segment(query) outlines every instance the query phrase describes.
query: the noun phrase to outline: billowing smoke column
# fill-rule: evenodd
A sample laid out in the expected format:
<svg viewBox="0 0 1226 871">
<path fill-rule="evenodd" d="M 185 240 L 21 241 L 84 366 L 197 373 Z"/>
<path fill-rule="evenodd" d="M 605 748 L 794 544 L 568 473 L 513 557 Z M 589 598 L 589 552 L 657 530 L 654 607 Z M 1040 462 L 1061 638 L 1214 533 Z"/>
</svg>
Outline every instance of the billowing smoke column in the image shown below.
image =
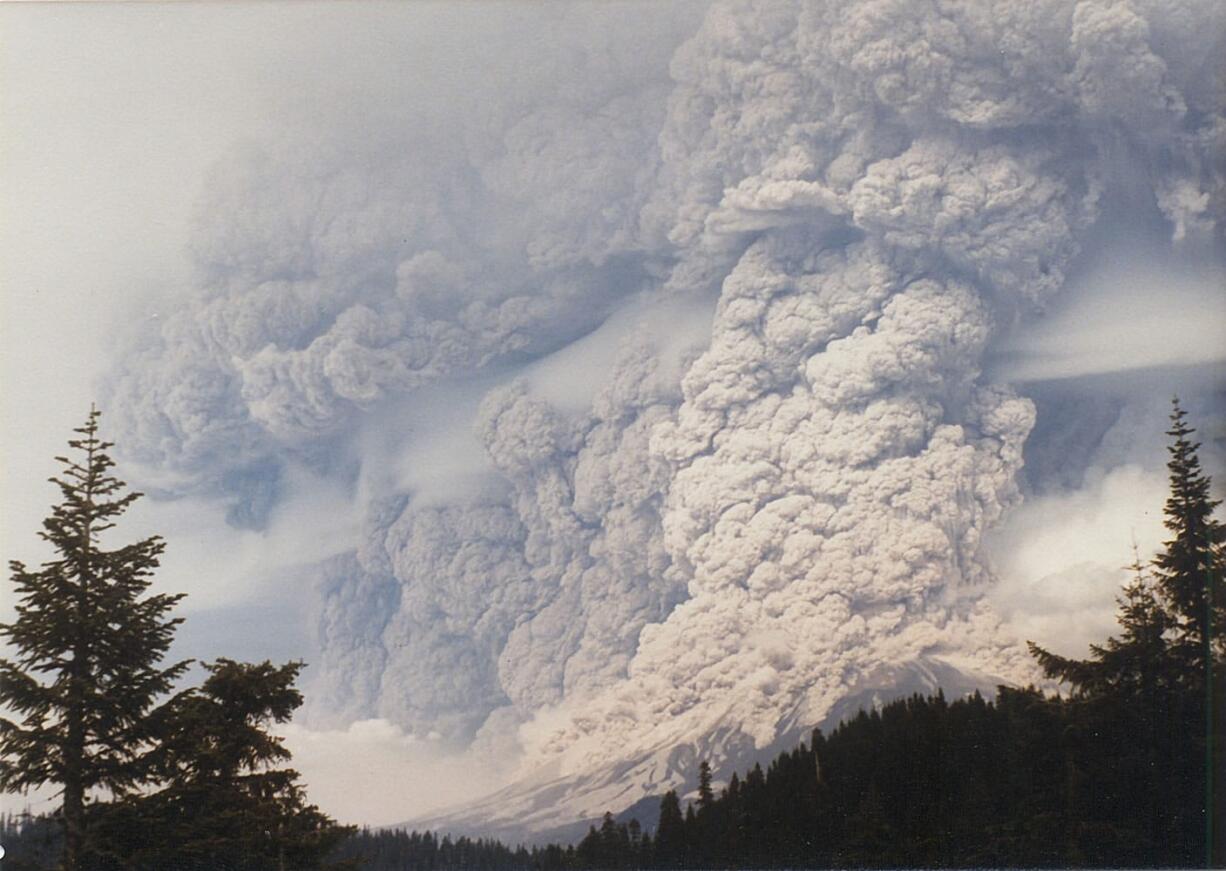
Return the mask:
<svg viewBox="0 0 1226 871">
<path fill-rule="evenodd" d="M 561 755 L 563 770 L 578 774 L 629 760 L 656 790 L 679 777 L 665 750 L 708 735 L 705 752 L 720 759 L 739 730 L 764 747 L 791 725 L 816 722 L 886 665 L 931 658 L 1013 679 L 1026 678 L 1027 662 L 975 595 L 986 576 L 980 553 L 982 534 L 1016 498 L 1014 479 L 1034 416 L 1030 403 L 979 378 L 983 351 L 1020 308 L 1040 305 L 1057 290 L 1117 173 L 1153 173 L 1158 202 L 1180 239 L 1194 227 L 1209 234 L 1224 188 L 1210 156 L 1222 145 L 1221 94 L 1197 93 L 1206 44 L 1185 28 L 1222 14 L 1188 7 L 1155 17 L 1127 4 L 886 3 L 720 6 L 672 60 L 675 90 L 662 140 L 661 188 L 645 214 L 658 217 L 684 258 L 739 254 L 722 287 L 709 350 L 685 373 L 681 408 L 653 431 L 651 449 L 674 469 L 663 516 L 664 545 L 688 583 L 689 598 L 660 623 L 644 628 L 627 680 L 526 730 L 533 753 Z M 594 787 L 588 812 L 634 798 L 617 777 Z M 1198 47 L 1168 65 L 1153 50 L 1190 44 Z"/>
<path fill-rule="evenodd" d="M 117 377 L 111 403 L 128 424 L 118 441 L 190 484 L 218 480 L 267 494 L 277 465 L 290 459 L 323 467 L 369 412 L 439 378 L 508 371 L 472 421 L 493 470 L 488 488 L 441 502 L 401 491 L 372 502 L 362 545 L 327 566 L 322 606 L 322 717 L 381 716 L 464 743 L 482 730 L 517 728 L 528 758 L 569 774 L 616 770 L 579 810 L 598 811 L 681 778 L 672 749 L 695 741 L 718 760 L 819 720 L 838 702 L 900 664 L 934 661 L 983 676 L 1027 680 L 1027 660 L 980 599 L 990 575 L 980 551 L 984 533 L 1018 497 L 1015 479 L 1034 416 L 1031 403 L 980 375 L 985 350 L 1017 317 L 1055 294 L 1106 201 L 1144 202 L 1185 246 L 1222 240 L 1224 98 L 1212 67 L 1222 48 L 1226 8 L 1214 1 L 866 2 L 717 5 L 661 72 L 674 44 L 658 38 L 646 54 L 627 49 L 642 34 L 614 27 L 615 51 L 593 49 L 591 31 L 558 39 L 596 65 L 602 85 L 535 97 L 466 130 L 466 151 L 420 143 L 353 170 L 328 154 L 305 162 L 283 155 L 249 162 L 215 211 L 228 217 L 201 242 L 203 289 L 194 307 L 162 329 Z M 697 311 L 719 296 L 701 354 L 667 344 L 667 328 L 628 342 L 587 412 L 555 405 L 509 371 L 588 332 L 628 298 L 682 302 Z"/>
</svg>

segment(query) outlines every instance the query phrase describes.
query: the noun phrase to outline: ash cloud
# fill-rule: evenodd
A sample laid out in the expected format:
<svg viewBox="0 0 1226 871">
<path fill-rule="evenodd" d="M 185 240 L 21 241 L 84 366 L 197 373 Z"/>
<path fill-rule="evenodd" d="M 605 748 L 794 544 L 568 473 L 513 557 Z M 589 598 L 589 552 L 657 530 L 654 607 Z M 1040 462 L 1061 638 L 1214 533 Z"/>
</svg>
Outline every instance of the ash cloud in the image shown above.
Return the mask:
<svg viewBox="0 0 1226 871">
<path fill-rule="evenodd" d="M 193 299 L 133 347 L 112 377 L 109 403 L 119 444 L 182 491 L 232 489 L 250 524 L 275 497 L 276 468 L 289 459 L 358 483 L 369 498 L 362 541 L 322 570 L 319 613 L 323 662 L 315 713 L 323 722 L 378 718 L 459 746 L 517 737 L 528 761 L 573 774 L 616 767 L 633 789 L 662 789 L 684 777 L 659 750 L 702 741 L 717 756 L 768 746 L 790 728 L 819 722 L 837 703 L 910 662 L 937 660 L 988 679 L 1030 680 L 1030 661 L 985 598 L 993 578 L 984 538 L 1022 500 L 1018 483 L 1036 406 L 988 364 L 1024 324 L 1051 305 L 1100 240 L 1103 218 L 1131 206 L 1185 257 L 1213 259 L 1222 249 L 1224 103 L 1220 78 L 1209 74 L 1226 32 L 1223 9 L 1216 2 L 973 2 L 942 4 L 870 0 L 854 3 L 726 3 L 628 20 L 603 6 L 508 12 L 503 33 L 543 32 L 527 58 L 495 61 L 505 78 L 437 123 L 355 142 L 262 144 L 220 168 L 201 213 Z M 413 462 L 411 437 L 363 457 L 361 431 L 373 419 L 394 432 L 422 389 L 441 383 L 480 383 L 487 394 L 463 429 L 481 443 L 484 486 L 429 496 L 377 466 Z M 590 364 L 584 401 L 552 401 L 546 371 L 583 337 L 622 347 L 613 365 Z M 631 796 L 591 790 L 580 812 Z M 1101 439 L 1116 406 L 1086 436 Z"/>
<path fill-rule="evenodd" d="M 660 506 L 668 483 L 667 466 L 648 452 L 652 427 L 670 414 L 681 398 L 666 364 L 651 346 L 636 342 L 624 348 L 607 387 L 597 393 L 589 414 L 570 418 L 530 392 L 524 379 L 490 391 L 481 406 L 475 426 L 502 485 L 490 493 L 438 505 L 437 500 L 401 499 L 371 513 L 364 547 L 331 565 L 323 608 L 326 720 L 380 715 L 424 733 L 436 732 L 451 742 L 469 740 L 492 712 L 509 704 L 521 716 L 572 694 L 608 686 L 623 676 L 643 625 L 662 620 L 684 594 L 661 540 Z"/>
<path fill-rule="evenodd" d="M 623 748 L 660 746 L 738 728 L 763 747 L 791 720 L 814 722 L 883 664 L 933 657 L 1014 680 L 1028 679 L 1031 666 L 981 597 L 987 572 L 983 536 L 1019 498 L 1016 481 L 1034 414 L 1031 402 L 982 378 L 983 353 L 1024 312 L 1040 307 L 1059 291 L 1124 167 L 1148 174 L 1175 241 L 1186 240 L 1189 220 L 1171 209 L 1170 179 L 1199 193 L 1184 202 L 1219 203 L 1223 185 L 1207 146 L 1221 121 L 1221 99 L 1205 102 L 1195 67 L 1165 64 L 1141 11 L 1122 4 L 1049 4 L 1020 13 L 1004 4 L 922 4 L 718 6 L 674 59 L 675 90 L 663 139 L 662 201 L 676 202 L 666 236 L 679 247 L 716 249 L 733 237 L 749 242 L 724 281 L 710 347 L 681 380 L 684 400 L 675 418 L 656 427 L 652 448 L 675 468 L 664 512 L 665 545 L 688 578 L 689 599 L 643 634 L 626 682 L 583 706 L 583 714 L 541 717 L 527 733 L 531 752 L 560 757 L 572 773 L 629 756 Z M 635 773 L 659 786 L 671 776 L 645 754 Z M 1199 229 L 1220 240 L 1209 205 Z M 1204 8 L 1180 20 L 1214 21 L 1219 14 Z"/>
<path fill-rule="evenodd" d="M 335 131 L 292 134 L 243 147 L 208 179 L 191 247 L 195 287 L 164 322 L 151 322 L 107 379 L 106 398 L 129 455 L 181 490 L 216 491 L 231 469 L 272 469 L 287 454 L 325 465 L 365 411 L 440 379 L 540 356 L 592 330 L 647 281 L 652 253 L 639 232 L 637 215 L 656 157 L 654 138 L 665 108 L 667 59 L 696 10 L 687 3 L 636 25 L 611 5 L 568 9 L 511 9 L 476 31 L 509 49 L 488 64 L 464 55 L 456 76 L 419 69 L 424 92 L 433 78 L 454 106 L 419 106 L 366 138 Z M 238 486 L 235 494 L 258 524 L 259 502 Z"/>
</svg>

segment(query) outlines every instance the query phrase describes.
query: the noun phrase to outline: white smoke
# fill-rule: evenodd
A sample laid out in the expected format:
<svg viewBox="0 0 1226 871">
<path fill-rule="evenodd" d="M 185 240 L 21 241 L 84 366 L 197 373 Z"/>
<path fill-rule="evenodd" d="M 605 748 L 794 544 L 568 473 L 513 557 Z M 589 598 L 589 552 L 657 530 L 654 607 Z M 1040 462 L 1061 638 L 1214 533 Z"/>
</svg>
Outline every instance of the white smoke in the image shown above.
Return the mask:
<svg viewBox="0 0 1226 871">
<path fill-rule="evenodd" d="M 1030 680 L 1032 663 L 987 603 L 986 534 L 1020 498 L 1018 479 L 1035 405 L 983 371 L 1019 321 L 1057 298 L 1106 207 L 1136 206 L 1191 256 L 1221 245 L 1226 94 L 1210 71 L 1225 34 L 1223 6 L 1207 0 L 1160 4 L 1128 0 L 927 3 L 870 0 L 854 3 L 717 4 L 682 46 L 691 10 L 629 24 L 604 11 L 542 9 L 508 25 L 520 35 L 539 25 L 553 42 L 531 64 L 505 64 L 505 99 L 459 107 L 450 125 L 356 146 L 264 145 L 221 170 L 202 214 L 195 299 L 128 354 L 109 395 L 120 444 L 188 489 L 219 489 L 237 496 L 236 521 L 257 525 L 286 457 L 371 486 L 362 541 L 325 567 L 320 610 L 323 675 L 315 687 L 317 717 L 338 723 L 376 717 L 459 745 L 519 738 L 527 764 L 565 773 L 618 770 L 622 791 L 594 793 L 570 809 L 595 812 L 686 776 L 659 754 L 721 733 L 716 755 L 769 745 L 897 666 L 934 659 L 993 679 Z M 464 437 L 481 440 L 480 485 L 447 493 L 446 474 L 383 475 L 359 449 L 364 424 L 395 429 L 424 387 L 444 381 L 490 386 Z M 592 386 L 567 382 L 568 345 L 602 325 L 621 352 L 574 363 Z M 714 317 L 696 349 L 690 337 L 717 296 Z M 336 458 L 357 442 L 360 474 Z M 405 437 L 399 464 L 425 459 Z"/>
<path fill-rule="evenodd" d="M 547 597 L 539 611 L 525 614 L 501 654 L 499 670 L 508 695 L 522 713 L 559 702 L 567 695 L 606 686 L 623 677 L 643 626 L 661 620 L 682 596 L 660 534 L 660 508 L 670 472 L 666 464 L 648 452 L 652 427 L 669 416 L 678 401 L 675 386 L 658 378 L 659 362 L 647 347 L 630 347 L 613 374 L 612 383 L 596 397 L 590 417 L 568 427 L 518 385 L 491 394 L 482 411 L 486 447 L 515 489 L 515 506 L 529 528 L 525 553 Z"/>
</svg>

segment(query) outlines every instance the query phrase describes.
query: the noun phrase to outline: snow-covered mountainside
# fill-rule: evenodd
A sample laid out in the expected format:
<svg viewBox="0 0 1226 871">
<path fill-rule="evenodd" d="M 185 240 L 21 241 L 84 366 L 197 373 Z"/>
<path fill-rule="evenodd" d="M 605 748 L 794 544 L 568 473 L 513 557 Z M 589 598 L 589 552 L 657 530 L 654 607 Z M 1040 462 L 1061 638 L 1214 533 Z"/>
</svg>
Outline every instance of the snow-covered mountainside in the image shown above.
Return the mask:
<svg viewBox="0 0 1226 871">
<path fill-rule="evenodd" d="M 879 669 L 841 700 L 818 723 L 780 722 L 777 739 L 760 747 L 733 724 L 679 745 L 637 748 L 613 766 L 575 774 L 540 771 L 477 802 L 398 824 L 397 828 L 438 831 L 461 835 L 495 837 L 507 843 L 569 842 L 580 837 L 608 811 L 623 819 L 635 818 L 649 828 L 657 822 L 659 797 L 670 788 L 684 796 L 696 788 L 698 762 L 711 761 L 714 783 L 726 782 L 735 770 L 742 775 L 757 762 L 765 766 L 778 754 L 808 740 L 815 726 L 827 733 L 859 711 L 875 709 L 896 698 L 941 691 L 953 699 L 977 691 L 991 698 L 1000 682 L 987 676 L 964 672 L 938 660 L 926 659 Z"/>
</svg>

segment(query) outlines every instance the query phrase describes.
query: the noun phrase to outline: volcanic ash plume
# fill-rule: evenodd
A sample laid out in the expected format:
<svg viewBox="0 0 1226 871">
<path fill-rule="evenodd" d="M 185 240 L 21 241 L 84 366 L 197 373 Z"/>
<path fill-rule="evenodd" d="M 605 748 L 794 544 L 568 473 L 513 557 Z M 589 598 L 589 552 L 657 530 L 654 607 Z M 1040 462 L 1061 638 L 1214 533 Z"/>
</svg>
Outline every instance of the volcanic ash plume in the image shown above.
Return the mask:
<svg viewBox="0 0 1226 871">
<path fill-rule="evenodd" d="M 627 680 L 602 695 L 544 717 L 526 731 L 532 752 L 561 756 L 565 770 L 582 773 L 617 760 L 638 762 L 642 778 L 659 789 L 679 776 L 656 751 L 739 729 L 762 748 L 791 724 L 814 723 L 886 665 L 930 658 L 1016 681 L 1031 677 L 1027 660 L 978 598 L 988 573 L 980 553 L 982 535 L 1018 497 L 1014 482 L 1033 417 L 1031 403 L 979 377 L 983 351 L 1012 317 L 1056 293 L 1118 165 L 1144 174 L 1160 141 L 1178 156 L 1156 178 L 1157 199 L 1180 237 L 1193 222 L 1213 227 L 1208 203 L 1222 203 L 1222 177 L 1205 157 L 1222 129 L 1221 100 L 1189 115 L 1199 80 L 1181 81 L 1154 48 L 1206 41 L 1176 24 L 1222 16 L 1202 6 L 1151 26 L 1142 9 L 1124 4 L 867 3 L 718 6 L 672 61 L 676 88 L 663 136 L 662 189 L 647 213 L 672 215 L 666 235 L 685 252 L 742 251 L 724 282 L 708 351 L 686 372 L 678 413 L 654 429 L 650 449 L 673 468 L 663 519 L 665 548 L 688 581 L 689 597 L 662 622 L 645 628 Z M 1179 202 L 1206 204 L 1192 217 L 1163 192 L 1177 188 L 1198 191 Z M 614 793 L 594 794 L 589 812 Z"/>
<path fill-rule="evenodd" d="M 1021 313 L 1038 310 L 1058 292 L 1107 202 L 1143 203 L 1179 245 L 1219 244 L 1226 191 L 1220 160 L 1226 140 L 1221 77 L 1208 74 L 1224 48 L 1226 7 L 1214 0 L 865 1 L 717 4 L 678 48 L 688 11 L 660 31 L 650 17 L 582 28 L 578 11 L 550 29 L 558 56 L 507 67 L 507 99 L 460 109 L 437 136 L 403 134 L 412 147 L 280 155 L 240 160 L 232 187 L 218 183 L 197 255 L 202 288 L 191 308 L 132 353 L 112 392 L 127 442 L 146 463 L 180 474 L 184 487 L 214 487 L 276 504 L 275 468 L 290 461 L 338 475 L 338 445 L 360 455 L 362 429 L 412 405 L 422 386 L 446 378 L 489 391 L 469 422 L 487 462 L 483 486 L 439 498 L 392 479 L 373 488 L 364 540 L 326 567 L 321 612 L 323 716 L 377 716 L 463 744 L 483 732 L 517 730 L 526 768 L 573 776 L 568 813 L 598 813 L 685 780 L 695 748 L 721 767 L 823 720 L 841 700 L 886 684 L 902 667 L 959 670 L 983 681 L 1031 679 L 1029 660 L 982 601 L 991 574 L 982 554 L 983 535 L 1020 496 L 1015 482 L 1035 413 L 1030 402 L 982 377 L 983 356 Z M 579 364 L 600 387 L 578 404 L 555 399 L 528 362 L 611 342 L 631 331 L 616 362 Z M 673 339 L 668 304 L 714 320 L 694 352 Z M 563 68 L 586 70 L 572 89 L 555 84 Z M 360 457 L 362 482 L 378 477 L 375 457 Z M 632 300 L 642 318 L 617 321 Z"/>
</svg>

